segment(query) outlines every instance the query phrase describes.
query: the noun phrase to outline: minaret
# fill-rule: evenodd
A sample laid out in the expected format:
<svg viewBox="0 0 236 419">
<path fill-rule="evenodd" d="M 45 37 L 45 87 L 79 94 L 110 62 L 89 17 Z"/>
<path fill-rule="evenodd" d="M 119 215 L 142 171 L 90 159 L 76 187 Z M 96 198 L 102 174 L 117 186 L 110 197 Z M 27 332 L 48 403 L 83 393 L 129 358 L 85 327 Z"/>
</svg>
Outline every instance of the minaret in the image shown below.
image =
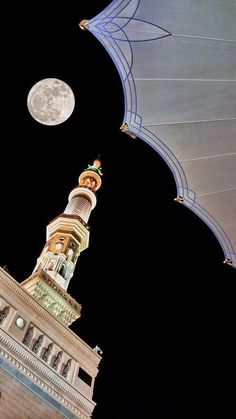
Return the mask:
<svg viewBox="0 0 236 419">
<path fill-rule="evenodd" d="M 88 166 L 80 175 L 78 185 L 69 193 L 68 203 L 63 213 L 58 216 L 49 223 L 47 227 L 47 241 L 38 259 L 33 274 L 21 284 L 31 295 L 48 309 L 53 314 L 58 317 L 67 325 L 71 324 L 74 320 L 80 316 L 81 307 L 66 291 L 73 273 L 79 256 L 81 252 L 88 247 L 89 241 L 89 227 L 87 223 L 91 212 L 96 204 L 96 191 L 101 187 L 101 177 L 102 173 L 100 159 L 95 159 L 93 164 Z"/>
<path fill-rule="evenodd" d="M 47 228 L 47 239 L 32 275 L 20 284 L 6 271 L 0 267 L 0 417 L 32 417 L 39 419 L 43 417 L 52 418 L 90 419 L 96 404 L 93 400 L 94 387 L 102 352 L 97 345 L 92 348 L 71 330 L 68 326 L 80 316 L 81 307 L 79 303 L 68 294 L 67 289 L 81 251 L 88 247 L 89 239 L 89 229 L 88 222 L 90 214 L 96 203 L 96 192 L 101 185 L 101 163 L 98 158 L 81 173 L 78 184 L 69 195 L 69 201 L 63 213 L 50 222 Z"/>
</svg>

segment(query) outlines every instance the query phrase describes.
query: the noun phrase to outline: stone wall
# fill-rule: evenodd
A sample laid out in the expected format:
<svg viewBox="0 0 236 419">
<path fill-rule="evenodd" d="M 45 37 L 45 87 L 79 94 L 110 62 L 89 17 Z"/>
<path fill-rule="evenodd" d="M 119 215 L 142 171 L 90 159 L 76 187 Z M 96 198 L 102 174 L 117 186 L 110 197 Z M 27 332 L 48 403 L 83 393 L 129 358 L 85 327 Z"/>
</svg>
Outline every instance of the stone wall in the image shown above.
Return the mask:
<svg viewBox="0 0 236 419">
<path fill-rule="evenodd" d="M 35 394 L 5 371 L 0 368 L 0 419 L 13 419 L 11 418 L 19 419 L 37 419 L 42 418 L 46 419 L 61 418 L 65 418 L 65 416 L 58 412 L 52 407 L 48 404 L 41 400 L 39 396 Z"/>
</svg>

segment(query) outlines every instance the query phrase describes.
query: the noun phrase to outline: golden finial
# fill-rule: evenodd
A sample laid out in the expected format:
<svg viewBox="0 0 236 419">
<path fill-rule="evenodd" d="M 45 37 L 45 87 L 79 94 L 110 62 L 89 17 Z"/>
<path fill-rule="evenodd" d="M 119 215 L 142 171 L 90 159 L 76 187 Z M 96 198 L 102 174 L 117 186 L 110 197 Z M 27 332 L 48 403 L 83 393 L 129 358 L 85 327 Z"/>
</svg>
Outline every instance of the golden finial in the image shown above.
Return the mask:
<svg viewBox="0 0 236 419">
<path fill-rule="evenodd" d="M 98 168 L 102 167 L 101 166 L 101 164 L 100 155 L 93 161 L 93 165 L 97 167 Z"/>
</svg>

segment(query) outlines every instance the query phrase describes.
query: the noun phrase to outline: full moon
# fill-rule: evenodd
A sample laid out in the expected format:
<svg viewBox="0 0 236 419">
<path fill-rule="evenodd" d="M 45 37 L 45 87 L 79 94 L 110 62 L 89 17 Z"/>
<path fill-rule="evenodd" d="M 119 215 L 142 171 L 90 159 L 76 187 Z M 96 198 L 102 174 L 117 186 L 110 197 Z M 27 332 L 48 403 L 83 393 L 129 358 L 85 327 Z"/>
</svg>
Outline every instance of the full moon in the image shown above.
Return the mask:
<svg viewBox="0 0 236 419">
<path fill-rule="evenodd" d="M 68 119 L 72 113 L 74 109 L 75 104 L 75 100 L 73 92 L 69 86 L 65 82 L 55 78 L 48 78 L 42 80 L 38 82 L 33 86 L 29 92 L 27 99 L 27 106 L 30 113 L 33 118 L 37 121 L 42 124 L 49 125 L 57 125 L 62 123 Z"/>
</svg>

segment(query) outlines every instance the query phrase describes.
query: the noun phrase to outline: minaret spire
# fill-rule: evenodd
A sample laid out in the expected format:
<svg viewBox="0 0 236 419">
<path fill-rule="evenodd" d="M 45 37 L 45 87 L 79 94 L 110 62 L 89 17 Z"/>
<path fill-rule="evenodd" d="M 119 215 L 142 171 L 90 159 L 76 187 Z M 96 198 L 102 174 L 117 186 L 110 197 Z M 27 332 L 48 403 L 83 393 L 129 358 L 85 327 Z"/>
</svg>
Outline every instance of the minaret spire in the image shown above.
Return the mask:
<svg viewBox="0 0 236 419">
<path fill-rule="evenodd" d="M 96 203 L 96 197 L 95 192 L 100 188 L 101 184 L 102 169 L 101 168 L 101 162 L 99 158 L 97 158 L 92 165 L 88 165 L 87 169 L 82 172 L 79 177 L 79 185 L 72 190 L 69 196 L 69 202 L 64 212 L 65 214 L 78 215 L 86 222 L 88 221 L 91 211 L 95 207 Z"/>
<path fill-rule="evenodd" d="M 43 250 L 37 262 L 34 272 L 39 269 L 43 269 L 59 285 L 66 291 L 70 280 L 73 274 L 78 257 L 83 250 L 88 247 L 89 241 L 89 227 L 87 224 L 91 211 L 96 206 L 96 191 L 101 187 L 101 177 L 102 173 L 100 159 L 95 159 L 93 164 L 88 166 L 80 175 L 78 180 L 78 184 L 70 193 L 68 199 L 68 203 L 63 213 L 47 225 L 47 241 Z"/>
<path fill-rule="evenodd" d="M 48 292 L 42 284 L 46 282 L 54 289 L 54 297 L 60 295 L 66 297 L 66 291 L 73 273 L 79 256 L 81 252 L 88 247 L 89 241 L 89 227 L 87 223 L 91 212 L 96 205 L 96 192 L 100 188 L 102 181 L 101 182 L 102 171 L 100 158 L 96 158 L 80 175 L 78 180 L 78 184 L 70 193 L 68 199 L 68 203 L 63 213 L 58 216 L 49 223 L 47 227 L 47 236 L 46 243 L 38 259 L 33 274 L 21 284 L 26 289 L 51 312 L 55 313 L 55 304 L 58 302 L 52 296 L 51 290 Z M 76 318 L 80 317 L 77 314 Z"/>
</svg>

